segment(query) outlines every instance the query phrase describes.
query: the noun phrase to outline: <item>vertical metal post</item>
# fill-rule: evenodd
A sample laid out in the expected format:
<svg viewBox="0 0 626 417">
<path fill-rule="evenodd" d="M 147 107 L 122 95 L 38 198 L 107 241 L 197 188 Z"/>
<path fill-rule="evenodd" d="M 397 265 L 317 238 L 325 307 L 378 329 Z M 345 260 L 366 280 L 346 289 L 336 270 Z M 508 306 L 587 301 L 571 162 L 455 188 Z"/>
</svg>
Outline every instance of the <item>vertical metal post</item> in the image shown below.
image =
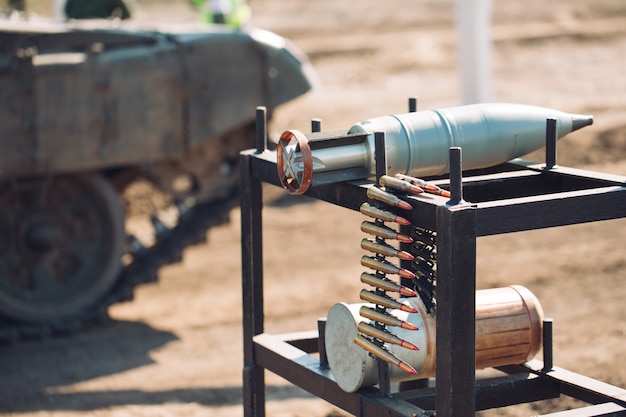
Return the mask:
<svg viewBox="0 0 626 417">
<path fill-rule="evenodd" d="M 416 112 L 417 110 L 417 98 L 411 97 L 408 101 L 409 108 L 409 112 Z"/>
<path fill-rule="evenodd" d="M 451 195 L 450 204 L 457 204 L 463 200 L 462 185 L 462 152 L 460 147 L 452 147 L 449 149 L 450 183 L 450 193 Z"/>
<path fill-rule="evenodd" d="M 264 328 L 262 246 L 262 191 L 261 182 L 253 177 L 250 164 L 251 158 L 250 154 L 241 153 L 240 157 L 241 235 L 242 271 L 243 344 L 244 352 L 243 383 L 243 405 L 245 417 L 265 417 L 265 385 L 263 368 L 255 364 L 254 355 L 253 337 L 262 333 Z"/>
<path fill-rule="evenodd" d="M 544 364 L 543 371 L 547 372 L 553 369 L 554 364 L 553 363 L 553 319 L 549 318 L 545 318 L 543 322 L 543 331 L 542 335 L 543 339 L 543 358 Z"/>
<path fill-rule="evenodd" d="M 389 364 L 381 359 L 377 358 L 378 372 L 378 377 L 379 389 L 380 395 L 385 396 L 389 396 L 391 391 L 390 385 Z"/>
<path fill-rule="evenodd" d="M 437 227 L 437 313 L 436 340 L 436 412 L 439 417 L 453 417 L 474 416 L 476 407 L 475 390 L 475 344 L 476 240 L 476 207 L 469 204 L 455 204 L 437 207 L 436 215 Z M 460 202 L 462 198 L 460 182 L 460 148 L 450 153 L 459 157 L 450 161 L 452 201 Z"/>
<path fill-rule="evenodd" d="M 314 132 L 312 133 L 321 132 L 321 119 L 319 118 L 313 118 L 311 121 L 311 131 Z"/>
<path fill-rule="evenodd" d="M 553 168 L 556 164 L 557 142 L 557 120 L 553 118 L 548 118 L 546 121 L 546 168 L 549 169 Z"/>
<path fill-rule="evenodd" d="M 256 152 L 260 153 L 264 152 L 267 148 L 267 122 L 266 107 L 262 106 L 258 106 L 256 109 Z"/>
<path fill-rule="evenodd" d="M 377 181 L 382 176 L 387 174 L 386 150 L 385 137 L 385 132 L 375 132 L 375 155 L 376 173 L 376 177 Z"/>
<path fill-rule="evenodd" d="M 325 368 L 329 367 L 327 354 L 326 351 L 325 335 L 326 321 L 326 317 L 318 319 L 318 343 L 319 361 L 320 367 Z"/>
</svg>

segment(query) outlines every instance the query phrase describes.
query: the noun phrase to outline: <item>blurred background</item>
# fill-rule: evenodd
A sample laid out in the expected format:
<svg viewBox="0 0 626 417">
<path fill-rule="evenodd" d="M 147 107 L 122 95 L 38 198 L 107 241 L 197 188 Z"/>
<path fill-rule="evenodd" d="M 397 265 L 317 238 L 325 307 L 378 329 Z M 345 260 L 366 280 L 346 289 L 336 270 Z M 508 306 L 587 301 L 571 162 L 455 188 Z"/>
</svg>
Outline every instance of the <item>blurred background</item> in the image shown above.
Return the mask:
<svg viewBox="0 0 626 417">
<path fill-rule="evenodd" d="M 241 414 L 241 284 L 239 210 L 234 208 L 229 224 L 208 230 L 208 243 L 187 248 L 182 262 L 162 268 L 159 282 L 137 288 L 134 301 L 111 307 L 112 322 L 71 336 L 0 346 L 0 416 L 229 416 Z M 310 118 L 322 118 L 322 130 L 343 129 L 368 118 L 407 111 L 407 98 L 418 97 L 418 109 L 453 106 L 463 103 L 455 26 L 455 3 L 451 0 L 338 1 L 334 0 L 251 0 L 252 18 L 246 25 L 266 29 L 290 40 L 309 57 L 321 81 L 317 89 L 279 108 L 271 121 L 270 134 L 274 139 L 285 129 L 310 130 Z M 626 4 L 620 0 L 494 1 L 491 16 L 491 101 L 538 105 L 573 113 L 594 114 L 594 124 L 558 142 L 558 164 L 626 176 Z M 623 236 L 626 220 L 611 221 L 478 239 L 478 288 L 523 284 L 537 295 L 547 316 L 555 319 L 555 365 L 625 388 L 626 294 Z M 266 187 L 264 215 L 266 330 L 271 333 L 315 329 L 316 321 L 336 302 L 358 302 L 360 266 L 361 215 L 302 197 L 287 197 L 281 189 Z M 197 10 L 186 0 L 133 0 L 133 18 L 111 26 L 153 28 L 200 24 Z M 268 373 L 268 416 L 340 416 L 343 412 Z M 529 415 L 566 409 L 574 403 L 566 399 L 480 413 L 484 415 Z M 53 14 L 50 0 L 26 0 L 26 10 L 30 19 L 47 19 Z M 542 162 L 543 150 L 526 158 Z"/>
</svg>

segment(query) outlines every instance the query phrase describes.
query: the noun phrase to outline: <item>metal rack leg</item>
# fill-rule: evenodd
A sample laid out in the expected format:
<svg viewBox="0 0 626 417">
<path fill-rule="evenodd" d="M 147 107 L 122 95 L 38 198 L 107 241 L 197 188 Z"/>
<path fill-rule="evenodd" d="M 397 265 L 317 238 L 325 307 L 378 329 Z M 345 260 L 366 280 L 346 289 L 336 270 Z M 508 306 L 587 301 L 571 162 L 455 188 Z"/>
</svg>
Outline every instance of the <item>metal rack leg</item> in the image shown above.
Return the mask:
<svg viewBox="0 0 626 417">
<path fill-rule="evenodd" d="M 475 388 L 475 329 L 476 311 L 474 294 L 476 290 L 476 211 L 474 206 L 462 202 L 460 149 L 451 148 L 451 182 L 458 184 L 451 190 L 452 198 L 448 205 L 437 207 L 437 277 L 436 380 L 436 412 L 439 417 L 453 417 L 474 416 L 476 408 Z"/>
<path fill-rule="evenodd" d="M 453 208 L 439 207 L 437 215 L 437 305 L 436 353 L 437 357 L 436 382 L 436 405 L 437 415 L 441 417 L 475 416 L 475 295 L 476 212 L 466 205 L 465 207 Z"/>
<path fill-rule="evenodd" d="M 243 312 L 243 339 L 244 357 L 243 380 L 243 405 L 245 417 L 263 417 L 265 413 L 265 385 L 263 368 L 255 364 L 254 355 L 253 336 L 263 333 L 264 329 L 262 247 L 262 191 L 261 182 L 252 177 L 250 171 L 250 159 L 248 155 L 242 154 L 240 161 L 241 165 L 240 191 L 241 197 L 242 298 Z"/>
</svg>

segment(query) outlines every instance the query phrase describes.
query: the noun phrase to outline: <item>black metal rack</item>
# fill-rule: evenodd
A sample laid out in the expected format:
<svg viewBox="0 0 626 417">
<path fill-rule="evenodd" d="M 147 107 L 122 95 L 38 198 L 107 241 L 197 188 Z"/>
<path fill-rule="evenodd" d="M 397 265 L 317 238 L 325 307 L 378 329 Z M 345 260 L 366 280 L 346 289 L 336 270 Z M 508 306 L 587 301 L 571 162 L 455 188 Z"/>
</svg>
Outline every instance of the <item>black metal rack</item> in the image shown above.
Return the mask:
<svg viewBox="0 0 626 417">
<path fill-rule="evenodd" d="M 436 411 L 437 416 L 473 416 L 477 410 L 494 408 L 558 397 L 562 394 L 588 402 L 590 406 L 571 410 L 567 416 L 610 415 L 626 415 L 626 390 L 552 366 L 551 321 L 544 324 L 544 361 L 535 360 L 523 365 L 498 368 L 505 375 L 477 381 L 475 367 L 475 298 L 465 296 L 476 292 L 476 241 L 477 237 L 626 217 L 626 177 L 556 166 L 555 140 L 547 135 L 546 162 L 541 164 L 518 160 L 495 167 L 461 174 L 460 150 L 452 150 L 450 179 L 439 179 L 435 183 L 451 191 L 452 199 L 431 195 L 426 198 L 414 198 L 412 211 L 403 214 L 413 225 L 435 231 L 437 235 L 437 306 L 436 388 L 413 388 L 391 394 L 383 380 L 378 387 L 363 388 L 355 393 L 346 393 L 339 388 L 324 360 L 323 332 L 311 331 L 276 335 L 264 333 L 262 218 L 262 182 L 281 186 L 277 173 L 276 153 L 267 151 L 265 116 L 262 110 L 257 112 L 257 148 L 241 152 L 241 212 L 244 370 L 243 374 L 243 394 L 244 416 L 265 416 L 265 389 L 264 370 L 269 370 L 296 385 L 356 416 L 413 416 Z M 308 196 L 356 211 L 367 198 L 366 191 L 373 182 L 366 180 L 344 181 L 340 173 L 314 176 Z"/>
</svg>

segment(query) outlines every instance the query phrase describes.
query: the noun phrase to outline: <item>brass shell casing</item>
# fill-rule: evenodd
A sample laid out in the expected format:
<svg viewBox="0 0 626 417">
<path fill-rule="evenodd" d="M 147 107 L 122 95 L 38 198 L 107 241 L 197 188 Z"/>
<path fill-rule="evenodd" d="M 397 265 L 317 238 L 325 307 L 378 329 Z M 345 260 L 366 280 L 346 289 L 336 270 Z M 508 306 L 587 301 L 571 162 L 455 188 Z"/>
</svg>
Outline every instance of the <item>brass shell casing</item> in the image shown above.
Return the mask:
<svg viewBox="0 0 626 417">
<path fill-rule="evenodd" d="M 543 311 L 536 297 L 525 287 L 516 285 L 508 287 L 476 291 L 476 369 L 524 363 L 532 359 L 541 349 L 543 320 Z M 362 387 L 376 385 L 378 374 L 376 360 L 353 342 L 355 336 L 359 333 L 357 327 L 360 321 L 372 322 L 358 314 L 361 306 L 370 304 L 351 304 L 339 303 L 334 305 L 328 313 L 325 337 L 327 354 L 330 368 L 338 384 L 344 391 L 353 392 Z M 417 346 L 419 351 L 405 349 L 395 345 L 387 344 L 387 349 L 417 370 L 417 375 L 409 374 L 396 367 L 390 367 L 390 382 L 397 382 L 434 377 L 436 373 L 436 318 L 428 313 L 418 296 L 401 300 L 416 308 L 418 313 L 409 313 L 392 309 L 388 313 L 399 319 L 415 325 L 420 330 L 409 330 L 392 326 L 389 331 Z"/>
</svg>

